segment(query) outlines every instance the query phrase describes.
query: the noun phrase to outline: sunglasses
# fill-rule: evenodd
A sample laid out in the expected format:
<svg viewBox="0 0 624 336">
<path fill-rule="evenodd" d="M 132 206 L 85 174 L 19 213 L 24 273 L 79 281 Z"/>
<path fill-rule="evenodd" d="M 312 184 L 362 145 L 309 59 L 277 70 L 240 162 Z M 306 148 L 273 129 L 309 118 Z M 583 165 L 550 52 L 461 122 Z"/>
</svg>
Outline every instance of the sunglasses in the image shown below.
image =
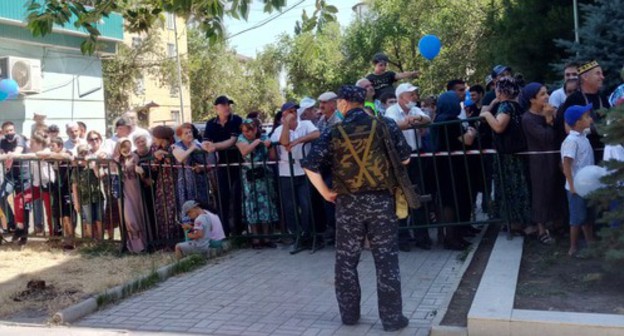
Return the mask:
<svg viewBox="0 0 624 336">
<path fill-rule="evenodd" d="M 243 122 L 243 124 L 253 124 L 255 123 L 253 119 L 245 119 Z"/>
<path fill-rule="evenodd" d="M 92 142 L 101 141 L 101 139 L 99 138 L 90 138 L 89 137 L 88 142 Z"/>
</svg>

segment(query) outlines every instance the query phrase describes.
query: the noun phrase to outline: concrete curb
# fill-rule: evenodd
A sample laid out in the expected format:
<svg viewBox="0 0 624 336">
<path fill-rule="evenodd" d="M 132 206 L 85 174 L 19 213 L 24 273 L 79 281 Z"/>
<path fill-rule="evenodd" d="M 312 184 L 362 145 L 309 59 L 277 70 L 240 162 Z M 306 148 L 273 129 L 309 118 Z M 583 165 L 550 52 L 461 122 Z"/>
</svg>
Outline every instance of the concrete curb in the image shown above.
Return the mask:
<svg viewBox="0 0 624 336">
<path fill-rule="evenodd" d="M 567 335 L 582 336 L 589 335 L 620 336 L 624 335 L 624 319 L 622 315 L 531 310 L 515 309 L 514 304 L 515 295 L 523 247 L 523 238 L 515 238 L 510 241 L 501 233 L 498 237 L 468 315 L 468 331 L 470 335 L 491 336 L 520 336 L 537 335 L 546 336 Z"/>
<path fill-rule="evenodd" d="M 57 324 L 63 324 L 72 323 L 94 312 L 110 303 L 129 297 L 138 292 L 143 291 L 151 287 L 142 287 L 140 284 L 147 281 L 155 281 L 154 277 L 158 278 L 155 284 L 162 282 L 170 277 L 180 273 L 176 273 L 176 266 L 190 261 L 192 257 L 188 256 L 174 263 L 163 266 L 151 273 L 137 278 L 120 285 L 107 289 L 103 292 L 59 311 L 54 314 L 52 318 L 52 323 Z M 232 249 L 230 242 L 226 241 L 221 248 L 215 249 L 211 248 L 205 256 L 207 260 L 213 259 L 224 254 Z"/>
<path fill-rule="evenodd" d="M 476 238 L 467 257 L 462 265 L 460 272 L 461 275 L 452 286 L 453 289 L 445 299 L 435 318 L 433 319 L 429 335 L 432 336 L 452 336 L 467 335 L 467 328 L 463 327 L 453 327 L 440 325 L 447 311 L 453 296 L 460 284 L 464 274 L 471 263 L 474 256 L 482 241 L 483 237 L 489 228 L 489 225 L 485 225 L 482 230 Z"/>
</svg>

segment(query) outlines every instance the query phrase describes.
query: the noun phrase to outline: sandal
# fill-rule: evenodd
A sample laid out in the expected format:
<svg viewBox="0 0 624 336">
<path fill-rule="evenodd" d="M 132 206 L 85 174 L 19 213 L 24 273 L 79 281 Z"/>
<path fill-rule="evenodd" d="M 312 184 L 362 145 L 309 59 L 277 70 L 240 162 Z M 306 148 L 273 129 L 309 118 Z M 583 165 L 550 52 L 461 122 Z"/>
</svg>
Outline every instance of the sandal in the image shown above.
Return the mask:
<svg viewBox="0 0 624 336">
<path fill-rule="evenodd" d="M 548 230 L 546 230 L 545 233 L 539 236 L 538 239 L 542 244 L 547 245 L 551 245 L 554 243 L 554 239 L 551 236 Z"/>
</svg>

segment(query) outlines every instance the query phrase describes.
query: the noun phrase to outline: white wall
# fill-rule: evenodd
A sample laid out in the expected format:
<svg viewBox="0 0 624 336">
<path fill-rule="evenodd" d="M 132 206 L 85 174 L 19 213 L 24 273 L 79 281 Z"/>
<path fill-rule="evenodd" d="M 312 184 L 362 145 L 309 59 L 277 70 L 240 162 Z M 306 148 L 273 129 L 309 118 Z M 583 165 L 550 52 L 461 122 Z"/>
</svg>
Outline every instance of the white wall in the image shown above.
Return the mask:
<svg viewBox="0 0 624 336">
<path fill-rule="evenodd" d="M 33 114 L 40 111 L 48 114 L 46 125 L 57 124 L 61 130 L 61 135 L 65 137 L 64 126 L 69 121 L 82 121 L 86 123 L 89 130 L 96 130 L 104 134 L 105 128 L 105 112 L 101 62 L 97 57 L 85 56 L 81 55 L 79 51 L 54 49 L 49 47 L 42 47 L 0 40 L 0 56 L 12 56 L 32 58 L 41 60 L 42 72 L 42 90 L 40 94 L 22 95 L 16 98 L 0 102 L 0 123 L 9 120 L 15 122 L 17 131 L 29 136 Z M 96 91 L 86 95 L 91 89 Z"/>
</svg>

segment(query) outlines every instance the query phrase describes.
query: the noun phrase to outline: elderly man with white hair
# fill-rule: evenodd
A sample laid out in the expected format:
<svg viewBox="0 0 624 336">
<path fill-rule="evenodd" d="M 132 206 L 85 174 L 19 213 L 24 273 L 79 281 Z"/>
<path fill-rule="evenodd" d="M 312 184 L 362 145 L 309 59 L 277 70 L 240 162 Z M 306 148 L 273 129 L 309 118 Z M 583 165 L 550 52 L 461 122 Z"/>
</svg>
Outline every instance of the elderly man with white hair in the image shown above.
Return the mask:
<svg viewBox="0 0 624 336">
<path fill-rule="evenodd" d="M 136 111 L 130 110 L 122 114 L 122 118 L 123 117 L 129 120 L 131 125 L 132 131 L 128 137 L 132 141 L 133 145 L 133 150 L 137 148 L 134 147 L 134 141 L 135 137 L 139 135 L 143 135 L 147 141 L 147 146 L 151 146 L 152 141 L 152 137 L 150 132 L 146 129 L 142 128 L 138 125 L 138 115 Z"/>
<path fill-rule="evenodd" d="M 64 143 L 64 147 L 67 151 L 71 152 L 73 156 L 76 156 L 76 150 L 78 146 L 82 144 L 87 145 L 86 141 L 80 137 L 80 128 L 77 122 L 72 122 L 66 123 L 66 131 L 68 138 Z"/>
<path fill-rule="evenodd" d="M 365 78 L 360 78 L 354 85 L 366 89 L 366 99 L 364 105 L 364 110 L 368 113 L 373 115 L 377 115 L 378 111 L 374 100 L 375 92 L 374 87 L 369 79 Z"/>
<path fill-rule="evenodd" d="M 337 94 L 331 91 L 329 91 L 322 94 L 318 97 L 319 105 L 319 109 L 321 113 L 321 117 L 317 125 L 320 131 L 322 132 L 329 127 L 333 126 L 341 122 L 343 117 L 341 113 L 337 109 Z"/>
</svg>

